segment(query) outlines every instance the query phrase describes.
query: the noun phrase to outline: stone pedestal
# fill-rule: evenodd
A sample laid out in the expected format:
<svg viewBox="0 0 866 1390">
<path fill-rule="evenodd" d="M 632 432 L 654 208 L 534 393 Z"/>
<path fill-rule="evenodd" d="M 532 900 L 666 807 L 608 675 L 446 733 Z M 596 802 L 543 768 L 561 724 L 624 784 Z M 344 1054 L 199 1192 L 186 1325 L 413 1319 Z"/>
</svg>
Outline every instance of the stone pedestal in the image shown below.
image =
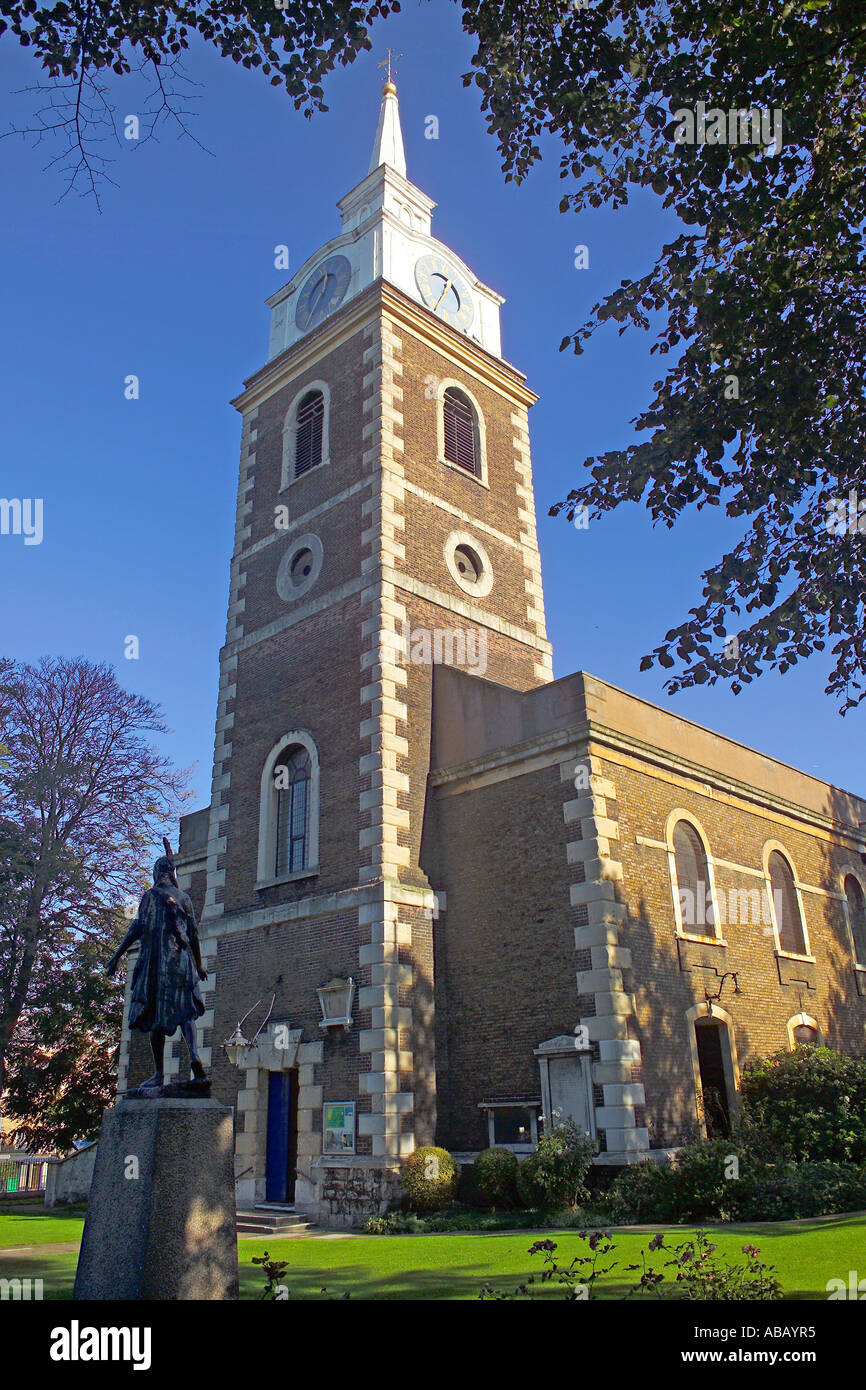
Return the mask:
<svg viewBox="0 0 866 1390">
<path fill-rule="evenodd" d="M 77 1300 L 194 1300 L 235 1299 L 239 1295 L 233 1166 L 233 1111 L 211 1099 L 122 1099 L 103 1116 L 94 1174 L 73 1294 Z"/>
</svg>

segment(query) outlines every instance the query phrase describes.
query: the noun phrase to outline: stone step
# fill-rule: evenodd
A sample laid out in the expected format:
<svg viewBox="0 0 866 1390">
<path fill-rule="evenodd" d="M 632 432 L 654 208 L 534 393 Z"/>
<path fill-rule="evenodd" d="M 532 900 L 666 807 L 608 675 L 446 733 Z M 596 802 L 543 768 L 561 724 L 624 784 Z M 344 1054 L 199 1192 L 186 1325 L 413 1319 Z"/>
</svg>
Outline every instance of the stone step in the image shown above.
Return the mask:
<svg viewBox="0 0 866 1390">
<path fill-rule="evenodd" d="M 261 1225 L 251 1223 L 242 1219 L 238 1219 L 236 1228 L 239 1234 L 261 1236 L 284 1236 L 298 1234 L 315 1229 L 315 1223 L 298 1221 L 298 1222 L 287 1226 Z"/>
<path fill-rule="evenodd" d="M 289 1231 L 309 1229 L 313 1224 L 307 1221 L 290 1207 L 261 1205 L 252 1210 L 240 1210 L 235 1213 L 238 1232 L 261 1234 L 279 1234 Z"/>
</svg>

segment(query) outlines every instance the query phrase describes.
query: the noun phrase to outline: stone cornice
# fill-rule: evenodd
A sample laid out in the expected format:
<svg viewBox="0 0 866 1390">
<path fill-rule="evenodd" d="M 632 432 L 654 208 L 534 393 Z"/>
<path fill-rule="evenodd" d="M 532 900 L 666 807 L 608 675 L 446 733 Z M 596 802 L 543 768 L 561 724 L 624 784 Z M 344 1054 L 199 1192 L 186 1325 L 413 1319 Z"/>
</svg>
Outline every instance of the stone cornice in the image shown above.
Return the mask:
<svg viewBox="0 0 866 1390">
<path fill-rule="evenodd" d="M 685 780 L 700 784 L 696 789 L 706 795 L 708 790 L 730 804 L 747 802 L 745 809 L 754 812 L 759 809 L 766 816 L 786 818 L 810 829 L 845 840 L 854 851 L 866 850 L 866 834 L 829 815 L 823 815 L 730 775 L 721 776 L 718 772 L 676 754 L 660 749 L 592 720 L 587 720 L 490 753 L 445 770 L 431 770 L 430 786 L 447 788 L 446 795 L 460 794 L 460 783 L 473 782 L 476 786 L 548 765 L 563 761 L 567 751 L 578 746 L 604 755 L 603 748 L 632 757 L 636 764 L 647 764 Z M 522 770 L 521 764 L 531 764 Z"/>
<path fill-rule="evenodd" d="M 538 398 L 525 386 L 525 377 L 512 366 L 455 330 L 385 280 L 379 279 L 315 330 L 270 361 L 244 381 L 244 390 L 230 402 L 242 415 L 258 406 L 274 392 L 292 381 L 383 313 L 402 328 L 425 342 L 494 390 L 519 405 L 529 408 Z"/>
</svg>

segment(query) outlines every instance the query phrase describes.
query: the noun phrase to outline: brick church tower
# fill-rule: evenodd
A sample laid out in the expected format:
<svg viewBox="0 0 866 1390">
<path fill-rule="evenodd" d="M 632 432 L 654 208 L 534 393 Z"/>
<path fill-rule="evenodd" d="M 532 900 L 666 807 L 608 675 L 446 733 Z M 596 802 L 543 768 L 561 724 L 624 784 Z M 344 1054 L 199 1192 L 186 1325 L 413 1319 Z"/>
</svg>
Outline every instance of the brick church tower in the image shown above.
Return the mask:
<svg viewBox="0 0 866 1390">
<path fill-rule="evenodd" d="M 201 1022 L 217 1095 L 237 1106 L 238 1202 L 292 1199 L 310 1207 L 346 1180 L 375 1207 L 402 1156 L 434 1138 L 436 1115 L 433 923 L 444 907 L 423 867 L 422 832 L 430 757 L 433 668 L 443 661 L 519 691 L 552 679 L 551 650 L 546 638 L 526 414 L 535 397 L 500 353 L 499 297 L 431 233 L 432 201 L 407 179 L 396 88 L 385 83 L 369 174 L 338 203 L 343 227 L 271 299 L 270 357 L 234 402 L 243 420 L 235 541 L 217 717 L 211 807 L 184 820 L 181 881 L 199 903 L 211 1008 Z M 221 1046 L 251 1007 L 236 1044 Z M 266 1027 L 253 1037 L 273 1001 Z"/>
</svg>

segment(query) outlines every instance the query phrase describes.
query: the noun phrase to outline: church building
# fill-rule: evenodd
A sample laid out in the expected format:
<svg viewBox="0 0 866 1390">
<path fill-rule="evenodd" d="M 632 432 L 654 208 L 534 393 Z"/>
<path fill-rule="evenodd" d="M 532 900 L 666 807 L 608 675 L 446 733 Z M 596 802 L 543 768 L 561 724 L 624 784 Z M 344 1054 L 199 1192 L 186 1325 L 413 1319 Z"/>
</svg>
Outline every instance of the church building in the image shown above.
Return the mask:
<svg viewBox="0 0 866 1390">
<path fill-rule="evenodd" d="M 554 680 L 537 541 L 528 420 L 535 396 L 500 350 L 500 296 L 432 232 L 433 202 L 407 178 L 395 85 L 386 82 L 368 175 L 338 202 L 342 226 L 271 299 L 270 355 L 234 402 L 242 421 L 236 527 L 217 710 L 211 805 L 182 819 L 178 878 L 196 904 L 208 977 L 199 1035 L 216 1096 L 234 1108 L 238 1206 L 283 1203 L 325 1224 L 358 1224 L 399 1195 L 401 1159 L 433 1142 L 466 1160 L 492 1143 L 531 1153 L 544 1126 L 571 1115 L 597 1141 L 599 1165 L 664 1158 L 692 1133 L 722 1133 L 735 1115 L 742 1066 L 780 1048 L 815 1040 L 857 1055 L 866 1049 L 866 802 L 583 672 Z M 124 1027 L 118 1086 L 121 1091 L 151 1070 L 145 1041 Z M 178 1038 L 166 1066 L 175 1075 L 187 1056 Z"/>
</svg>

